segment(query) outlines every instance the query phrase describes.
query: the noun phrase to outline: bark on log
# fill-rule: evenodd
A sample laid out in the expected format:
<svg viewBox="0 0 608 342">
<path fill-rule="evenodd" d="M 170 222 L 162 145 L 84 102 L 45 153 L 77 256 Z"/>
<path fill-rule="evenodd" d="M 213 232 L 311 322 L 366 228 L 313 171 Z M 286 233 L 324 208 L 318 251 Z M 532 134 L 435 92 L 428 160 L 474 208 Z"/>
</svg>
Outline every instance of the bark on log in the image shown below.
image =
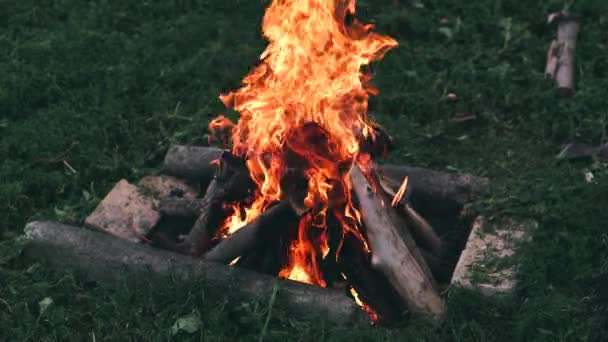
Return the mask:
<svg viewBox="0 0 608 342">
<path fill-rule="evenodd" d="M 404 176 L 409 176 L 409 185 L 413 196 L 417 194 L 425 196 L 430 196 L 434 199 L 453 201 L 459 205 L 463 205 L 472 201 L 488 186 L 488 179 L 464 174 L 453 174 L 415 167 L 387 164 L 378 165 L 379 172 L 400 184 Z M 209 164 L 211 160 L 219 158 L 223 150 L 206 147 L 175 145 L 168 150 L 164 163 L 164 170 L 170 170 L 171 174 L 191 180 L 200 179 L 201 175 L 208 175 L 207 182 L 212 178 L 214 167 Z"/>
<path fill-rule="evenodd" d="M 214 211 L 214 206 L 217 205 L 216 201 L 221 198 L 222 194 L 218 184 L 218 179 L 214 178 L 209 185 L 203 199 L 205 206 L 200 209 L 200 213 L 191 230 L 184 240 L 181 244 L 186 252 L 197 257 L 208 250 L 211 242 L 213 231 L 209 224 L 212 215 Z"/>
<path fill-rule="evenodd" d="M 298 219 L 299 215 L 294 211 L 289 202 L 284 201 L 270 208 L 253 221 L 241 228 L 218 244 L 204 256 L 204 260 L 221 263 L 228 263 L 236 258 L 252 251 L 258 244 L 266 238 L 270 239 L 285 222 L 290 222 Z"/>
<path fill-rule="evenodd" d="M 574 54 L 580 25 L 577 17 L 564 13 L 554 13 L 548 16 L 548 23 L 557 23 L 557 38 L 551 44 L 548 51 L 545 72 L 546 77 L 550 79 L 554 79 L 557 85 L 558 94 L 562 96 L 568 96 L 572 95 L 575 81 L 575 56 Z"/>
<path fill-rule="evenodd" d="M 163 164 L 163 172 L 176 177 L 195 181 L 199 181 L 207 185 L 213 177 L 215 172 L 215 168 L 211 163 L 219 158 L 225 150 L 212 147 L 193 146 L 185 145 L 172 145 L 169 149 L 165 157 Z"/>
<path fill-rule="evenodd" d="M 381 175 L 390 178 L 395 183 L 400 184 L 404 177 L 408 176 L 408 187 L 411 187 L 411 197 L 421 194 L 431 197 L 437 200 L 445 200 L 452 201 L 461 206 L 474 201 L 485 189 L 489 183 L 487 178 L 473 176 L 468 174 L 455 174 L 426 169 L 424 168 L 390 164 L 377 165 L 378 171 Z"/>
<path fill-rule="evenodd" d="M 142 244 L 136 244 L 101 233 L 78 227 L 51 222 L 31 222 L 25 228 L 26 245 L 24 251 L 24 256 L 45 262 L 59 269 L 71 268 L 85 274 L 90 279 L 124 287 L 124 281 L 128 279 L 151 282 L 158 276 L 177 278 L 186 281 L 203 281 L 211 288 L 221 289 L 226 293 L 232 292 L 241 293 L 253 300 L 267 301 L 271 294 L 278 285 L 277 302 L 286 310 L 297 315 L 309 315 L 313 318 L 321 317 L 330 322 L 338 324 L 358 324 L 370 320 L 356 304 L 341 292 L 307 285 L 287 280 L 280 280 L 274 277 L 227 266 L 203 261 L 189 256 L 172 253 Z"/>
<path fill-rule="evenodd" d="M 417 244 L 427 250 L 435 256 L 440 257 L 443 253 L 443 244 L 441 240 L 429 223 L 412 208 L 407 203 L 399 206 L 398 210 L 403 213 L 405 220 L 406 226 L 410 228 L 410 232 Z"/>
<path fill-rule="evenodd" d="M 405 195 L 396 203 L 395 207 L 402 215 L 406 221 L 406 224 L 410 231 L 417 245 L 419 245 L 426 249 L 433 254 L 438 257 L 442 255 L 442 241 L 428 222 L 416 211 L 409 205 L 409 191 L 407 189 L 411 187 L 407 187 Z M 392 198 L 394 198 L 398 192 L 399 184 L 394 182 L 393 180 L 385 177 L 379 177 L 379 182 L 382 189 Z"/>
<path fill-rule="evenodd" d="M 181 217 L 185 218 L 198 217 L 202 208 L 204 207 L 206 202 L 202 199 L 195 199 L 191 200 L 180 198 L 169 197 L 165 198 L 161 198 L 158 205 L 158 209 L 161 214 L 167 216 Z"/>
<path fill-rule="evenodd" d="M 391 200 L 382 192 L 377 183 L 372 187 L 359 167 L 355 166 L 351 171 L 350 175 L 355 195 L 358 201 L 367 236 L 372 252 L 372 266 L 382 272 L 407 305 L 412 312 L 429 315 L 435 318 L 442 318 L 445 312 L 445 303 L 437 291 L 430 271 L 420 252 L 406 229 L 399 229 L 406 225 L 390 206 Z M 379 190 L 373 192 L 374 187 Z"/>
</svg>

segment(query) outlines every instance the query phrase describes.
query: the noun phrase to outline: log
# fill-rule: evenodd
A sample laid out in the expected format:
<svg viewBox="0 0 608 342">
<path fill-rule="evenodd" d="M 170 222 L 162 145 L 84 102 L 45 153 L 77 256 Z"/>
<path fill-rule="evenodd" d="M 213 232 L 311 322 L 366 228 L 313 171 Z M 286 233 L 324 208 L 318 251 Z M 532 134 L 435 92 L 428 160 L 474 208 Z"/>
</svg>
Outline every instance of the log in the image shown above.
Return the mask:
<svg viewBox="0 0 608 342">
<path fill-rule="evenodd" d="M 430 271 L 420 252 L 406 229 L 399 229 L 406 225 L 390 205 L 391 201 L 383 192 L 377 182 L 373 180 L 376 184 L 372 186 L 358 166 L 354 166 L 350 173 L 351 180 L 355 196 L 358 201 L 369 244 L 372 252 L 372 266 L 384 274 L 393 287 L 405 302 L 411 311 L 436 318 L 442 318 L 446 312 L 445 304 L 438 292 Z"/>
<path fill-rule="evenodd" d="M 241 228 L 219 243 L 204 256 L 204 260 L 213 262 L 224 263 L 228 263 L 238 257 L 251 252 L 258 244 L 266 239 L 271 239 L 274 235 L 278 234 L 277 230 L 282 228 L 282 225 L 288 222 L 296 221 L 300 216 L 287 201 L 283 201 L 267 210 L 254 220 Z"/>
<path fill-rule="evenodd" d="M 410 230 L 410 232 L 416 242 L 416 244 L 427 250 L 435 256 L 440 257 L 443 253 L 443 242 L 435 232 L 429 223 L 408 204 L 402 204 L 398 208 L 403 215 L 406 225 Z"/>
<path fill-rule="evenodd" d="M 473 176 L 468 174 L 456 174 L 431 170 L 423 168 L 400 165 L 388 164 L 377 165 L 377 170 L 380 176 L 389 178 L 398 187 L 405 176 L 408 176 L 408 188 L 411 188 L 411 197 L 422 196 L 429 197 L 434 200 L 447 201 L 453 202 L 458 205 L 462 206 L 473 201 L 485 190 L 489 183 L 487 178 Z"/>
<path fill-rule="evenodd" d="M 488 185 L 488 179 L 465 174 L 453 174 L 415 167 L 389 164 L 383 164 L 378 166 L 380 173 L 399 184 L 405 176 L 409 176 L 409 184 L 413 197 L 429 197 L 433 200 L 440 200 L 453 202 L 461 206 L 475 200 Z M 206 175 L 208 183 L 213 176 L 214 167 L 208 163 L 215 158 L 219 158 L 222 150 L 214 148 L 182 145 L 174 145 L 168 151 L 164 161 L 163 169 L 174 175 L 191 180 L 201 180 L 202 175 Z"/>
<path fill-rule="evenodd" d="M 354 302 L 340 291 L 312 286 L 227 266 L 203 261 L 199 259 L 154 248 L 144 244 L 136 244 L 99 232 L 58 223 L 37 221 L 26 224 L 24 256 L 50 265 L 59 269 L 70 268 L 82 273 L 89 279 L 121 287 L 127 279 L 152 283 L 159 277 L 169 277 L 183 281 L 203 282 L 212 289 L 221 289 L 222 293 L 233 293 L 242 294 L 252 301 L 267 301 L 277 286 L 277 303 L 285 310 L 295 315 L 308 316 L 312 319 L 321 318 L 334 324 L 360 324 L 369 320 Z"/>
<path fill-rule="evenodd" d="M 158 210 L 162 215 L 167 216 L 180 217 L 185 218 L 198 217 L 202 208 L 207 204 L 203 199 L 195 199 L 191 200 L 187 199 L 171 197 L 160 198 L 158 206 Z"/>
<path fill-rule="evenodd" d="M 398 321 L 401 316 L 406 309 L 405 304 L 391 286 L 384 275 L 373 268 L 368 257 L 365 254 L 362 242 L 357 238 L 351 234 L 344 237 L 343 245 L 338 262 L 338 266 L 345 276 L 346 280 L 354 288 L 362 302 L 373 310 L 372 317 L 375 315 L 376 323 L 383 325 L 389 325 Z"/>
<path fill-rule="evenodd" d="M 253 183 L 250 178 L 248 171 L 243 160 L 234 156 L 228 151 L 224 151 L 220 157 L 219 162 L 214 177 L 211 181 L 202 200 L 202 205 L 199 211 L 199 215 L 191 230 L 179 247 L 176 251 L 185 251 L 190 254 L 197 256 L 201 255 L 209 249 L 211 241 L 217 229 L 217 224 L 214 220 L 218 208 L 224 202 L 230 202 L 244 199 Z"/>
<path fill-rule="evenodd" d="M 212 239 L 213 229 L 210 225 L 211 217 L 215 211 L 213 207 L 217 207 L 218 203 L 222 196 L 222 193 L 217 178 L 213 178 L 203 198 L 204 206 L 200 208 L 199 215 L 193 226 L 193 227 L 185 238 L 180 244 L 178 251 L 185 251 L 190 254 L 195 256 L 199 256 L 203 253 L 208 250 Z"/>
<path fill-rule="evenodd" d="M 213 161 L 219 159 L 225 150 L 213 147 L 194 146 L 182 145 L 172 145 L 169 149 L 165 157 L 163 164 L 163 173 L 176 177 L 195 181 L 199 181 L 204 184 L 208 184 L 215 174 L 215 168 L 212 164 Z"/>
<path fill-rule="evenodd" d="M 550 14 L 548 20 L 548 24 L 557 23 L 557 37 L 550 45 L 547 55 L 547 61 L 545 69 L 546 78 L 555 80 L 557 87 L 558 94 L 561 96 L 572 96 L 575 80 L 575 55 L 574 55 L 580 24 L 577 17 L 564 12 Z"/>
<path fill-rule="evenodd" d="M 441 240 L 427 220 L 422 217 L 417 211 L 408 204 L 410 190 L 409 192 L 407 187 L 405 195 L 394 206 L 402 215 L 405 218 L 407 227 L 409 227 L 416 244 L 425 248 L 433 254 L 438 257 L 442 255 L 442 242 Z M 392 180 L 385 177 L 379 177 L 379 182 L 384 192 L 386 192 L 392 199 L 396 196 L 399 185 Z"/>
</svg>

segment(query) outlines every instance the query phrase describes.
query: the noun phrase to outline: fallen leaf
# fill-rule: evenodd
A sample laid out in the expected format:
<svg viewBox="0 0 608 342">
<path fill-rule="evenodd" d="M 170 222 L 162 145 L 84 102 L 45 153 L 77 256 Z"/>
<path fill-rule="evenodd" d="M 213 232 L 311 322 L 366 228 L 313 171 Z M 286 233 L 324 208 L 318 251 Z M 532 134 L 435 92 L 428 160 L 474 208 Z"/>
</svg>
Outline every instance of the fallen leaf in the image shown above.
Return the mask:
<svg viewBox="0 0 608 342">
<path fill-rule="evenodd" d="M 585 171 L 584 175 L 585 177 L 585 179 L 587 183 L 591 183 L 593 181 L 594 177 L 593 173 L 589 171 Z"/>
<path fill-rule="evenodd" d="M 50 297 L 45 297 L 45 298 L 41 300 L 38 304 L 39 304 L 39 308 L 40 314 L 41 316 L 48 308 L 53 302 L 53 299 Z"/>
<path fill-rule="evenodd" d="M 474 120 L 477 118 L 475 114 L 463 112 L 464 113 L 456 113 L 452 115 L 449 119 L 450 121 L 455 122 L 464 122 Z"/>
<path fill-rule="evenodd" d="M 201 327 L 202 323 L 199 312 L 195 310 L 189 314 L 185 316 L 179 317 L 171 328 L 172 335 L 177 335 L 180 331 L 184 331 L 191 334 L 197 332 Z"/>
<path fill-rule="evenodd" d="M 451 39 L 452 39 L 453 35 L 452 31 L 450 28 L 446 27 L 440 27 L 439 29 L 438 27 L 438 32 L 444 35 L 446 38 Z"/>
</svg>

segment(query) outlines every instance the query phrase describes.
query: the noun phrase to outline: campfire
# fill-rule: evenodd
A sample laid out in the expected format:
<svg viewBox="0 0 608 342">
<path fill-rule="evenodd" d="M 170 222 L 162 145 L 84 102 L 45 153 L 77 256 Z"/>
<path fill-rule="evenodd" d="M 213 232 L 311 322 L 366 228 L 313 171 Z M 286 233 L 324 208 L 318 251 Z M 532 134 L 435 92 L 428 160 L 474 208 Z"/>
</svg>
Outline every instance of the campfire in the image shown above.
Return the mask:
<svg viewBox="0 0 608 342">
<path fill-rule="evenodd" d="M 241 88 L 220 97 L 224 104 L 241 115 L 236 123 L 221 114 L 209 124 L 209 142 L 217 147 L 173 145 L 164 159 L 163 176 L 147 176 L 138 183 L 156 195 L 146 193 L 122 179 L 84 221 L 84 225 L 124 239 L 54 222 L 30 222 L 25 229 L 28 246 L 25 253 L 61 267 L 71 266 L 101 280 L 119 280 L 124 273 L 139 275 L 157 273 L 204 280 L 214 288 L 228 289 L 236 283 L 239 289 L 255 299 L 274 298 L 276 284 L 281 282 L 281 296 L 296 314 L 317 313 L 336 323 L 359 321 L 362 317 L 377 324 L 395 323 L 406 312 L 439 319 L 447 310 L 438 283 L 447 284 L 457 263 L 468 266 L 476 253 L 469 251 L 467 260 L 458 260 L 469 230 L 458 231 L 459 238 L 446 238 L 461 222 L 466 225 L 463 208 L 485 188 L 488 180 L 465 175 L 456 175 L 412 167 L 377 163 L 391 152 L 393 142 L 388 132 L 367 117 L 369 95 L 378 95 L 365 68 L 398 45 L 394 39 L 374 32 L 372 25 L 360 23 L 355 17 L 355 0 L 274 0 L 266 11 L 262 30 L 269 43 L 257 66 L 245 77 Z"/>
<path fill-rule="evenodd" d="M 368 97 L 379 93 L 370 83 L 371 75 L 363 70 L 372 62 L 379 60 L 398 43 L 393 38 L 375 33 L 373 25 L 360 23 L 355 17 L 355 0 L 275 0 L 266 10 L 262 27 L 269 44 L 260 57 L 260 63 L 245 77 L 241 88 L 220 97 L 224 104 L 241 115 L 235 124 L 223 115 L 210 122 L 210 139 L 227 149 L 214 161 L 215 173 L 198 208 L 198 217 L 191 231 L 179 243 L 165 243 L 165 247 L 212 261 L 248 268 L 295 281 L 323 287 L 345 286 L 359 306 L 375 321 L 396 316 L 405 309 L 438 317 L 444 313 L 445 307 L 425 258 L 425 253 L 437 257 L 441 254 L 441 242 L 428 223 L 408 205 L 408 178 L 396 179 L 384 176 L 375 162 L 388 154 L 391 140 L 381 127 L 368 118 Z M 172 214 L 180 205 L 171 200 L 161 203 L 161 211 Z"/>
</svg>

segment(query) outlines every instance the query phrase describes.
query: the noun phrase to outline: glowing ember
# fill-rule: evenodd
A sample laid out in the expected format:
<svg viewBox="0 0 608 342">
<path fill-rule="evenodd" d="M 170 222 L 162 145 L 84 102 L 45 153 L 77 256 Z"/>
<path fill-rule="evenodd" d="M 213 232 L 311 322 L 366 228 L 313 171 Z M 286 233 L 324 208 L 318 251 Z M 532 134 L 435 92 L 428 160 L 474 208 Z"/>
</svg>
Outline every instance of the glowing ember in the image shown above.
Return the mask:
<svg viewBox="0 0 608 342">
<path fill-rule="evenodd" d="M 354 299 L 357 305 L 359 305 L 369 316 L 373 322 L 377 322 L 379 317 L 377 313 L 368 305 L 361 301 L 358 294 L 355 289 L 351 286 L 350 291 L 350 292 Z"/>
<path fill-rule="evenodd" d="M 394 207 L 396 207 L 402 199 L 406 191 L 408 182 L 408 178 L 407 176 L 403 179 L 402 183 L 394 197 L 391 204 Z"/>
<path fill-rule="evenodd" d="M 370 76 L 361 71 L 362 67 L 380 58 L 398 43 L 391 38 L 372 32 L 373 25 L 363 24 L 354 19 L 347 24 L 347 18 L 355 14 L 355 0 L 274 0 L 266 11 L 263 21 L 263 33 L 270 43 L 260 57 L 261 63 L 245 78 L 240 89 L 220 97 L 227 107 L 231 107 L 241 114 L 235 126 L 221 115 L 209 128 L 223 130 L 232 126 L 232 152 L 238 156 L 245 156 L 250 174 L 257 187 L 253 204 L 246 209 L 235 203 L 233 215 L 224 222 L 219 234 L 226 237 L 262 213 L 273 203 L 294 195 L 292 189 L 285 188 L 292 169 L 298 170 L 307 182 L 307 193 L 302 203 L 307 209 L 298 226 L 297 239 L 293 240 L 288 252 L 288 264 L 284 266 L 279 275 L 294 280 L 326 287 L 319 266 L 319 259 L 328 257 L 330 251 L 326 220 L 329 214 L 338 218 L 343 230 L 342 234 L 352 234 L 365 241 L 359 230 L 360 215 L 352 204 L 350 183 L 348 175 L 349 167 L 360 157 L 360 141 L 365 137 L 373 139 L 373 123 L 367 119 L 368 96 L 378 94 L 369 84 Z"/>
</svg>

